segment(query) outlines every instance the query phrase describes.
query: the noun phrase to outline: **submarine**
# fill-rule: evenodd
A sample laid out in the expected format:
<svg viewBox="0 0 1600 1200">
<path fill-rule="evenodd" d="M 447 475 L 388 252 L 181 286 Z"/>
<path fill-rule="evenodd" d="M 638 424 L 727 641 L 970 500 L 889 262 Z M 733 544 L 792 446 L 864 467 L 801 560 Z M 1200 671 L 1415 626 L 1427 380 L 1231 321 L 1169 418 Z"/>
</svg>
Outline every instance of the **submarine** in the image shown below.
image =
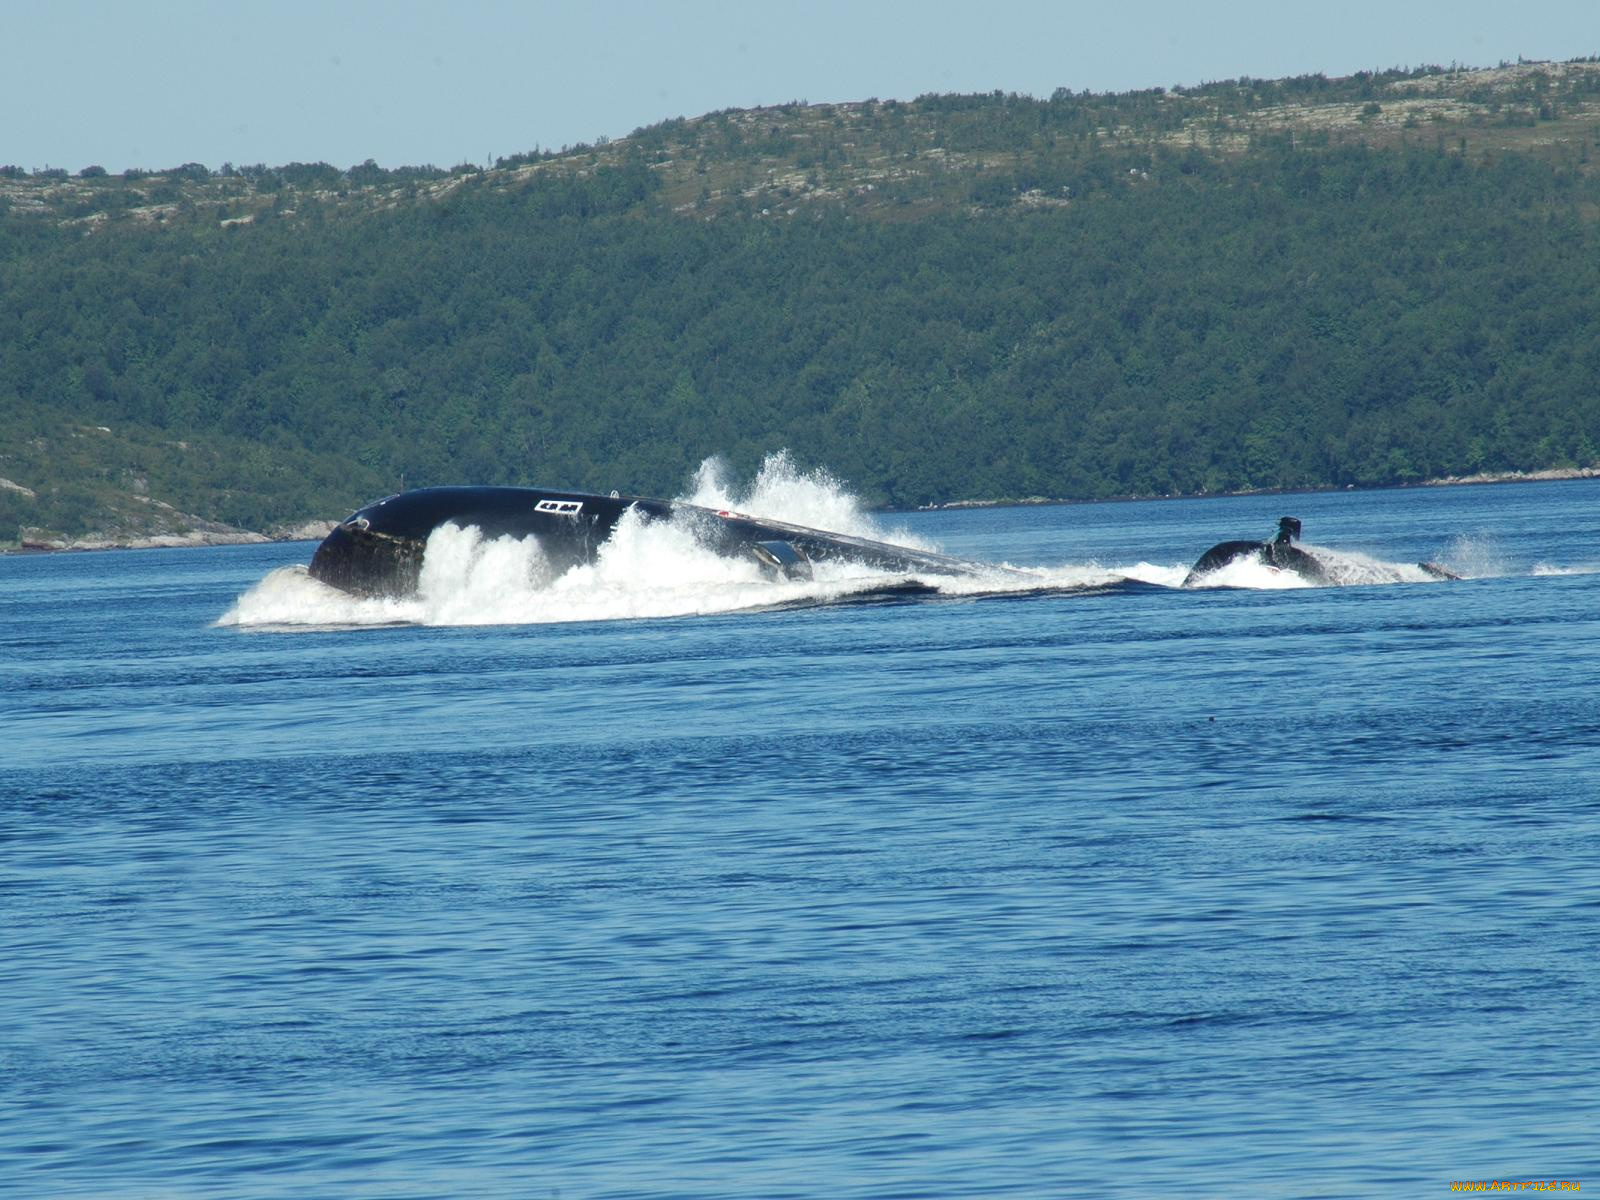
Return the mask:
<svg viewBox="0 0 1600 1200">
<path fill-rule="evenodd" d="M 686 522 L 703 545 L 720 555 L 751 558 L 773 579 L 809 579 L 816 563 L 848 563 L 899 574 L 952 576 L 1023 573 L 1002 567 L 688 503 L 612 493 L 608 495 L 502 486 L 441 486 L 401 492 L 363 507 L 335 527 L 314 551 L 308 574 L 326 584 L 359 597 L 406 596 L 416 593 L 430 535 L 442 526 L 477 527 L 484 537 L 536 538 L 543 554 L 558 573 L 592 562 L 625 514 L 633 511 L 646 520 Z"/>
<path fill-rule="evenodd" d="M 1302 537 L 1302 521 L 1290 516 L 1280 517 L 1275 535 L 1268 541 L 1231 540 L 1215 544 L 1197 560 L 1183 581 L 1182 587 L 1192 587 L 1205 577 L 1239 559 L 1251 559 L 1279 570 L 1291 572 L 1313 584 L 1324 586 L 1337 584 L 1329 563 L 1293 543 Z M 1462 577 L 1435 563 L 1421 561 L 1417 567 L 1435 579 L 1458 580 Z"/>
</svg>

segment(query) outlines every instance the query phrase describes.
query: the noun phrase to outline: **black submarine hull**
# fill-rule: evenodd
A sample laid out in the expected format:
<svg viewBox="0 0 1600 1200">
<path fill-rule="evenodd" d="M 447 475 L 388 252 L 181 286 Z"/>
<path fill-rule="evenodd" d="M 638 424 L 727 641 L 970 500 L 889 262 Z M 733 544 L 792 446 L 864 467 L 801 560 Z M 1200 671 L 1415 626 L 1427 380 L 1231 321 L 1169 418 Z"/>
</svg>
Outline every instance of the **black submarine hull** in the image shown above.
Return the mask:
<svg viewBox="0 0 1600 1200">
<path fill-rule="evenodd" d="M 408 596 L 417 590 L 430 534 L 447 524 L 477 528 L 486 537 L 536 538 L 545 557 L 558 573 L 593 561 L 625 514 L 634 511 L 647 521 L 670 520 L 688 524 L 701 544 L 719 555 L 751 557 L 772 575 L 788 578 L 809 577 L 812 563 L 845 562 L 900 574 L 971 575 L 1006 569 L 910 548 L 688 504 L 645 497 L 506 487 L 455 486 L 419 489 L 391 496 L 358 510 L 329 533 L 313 554 L 308 573 L 321 582 L 359 596 Z"/>
</svg>

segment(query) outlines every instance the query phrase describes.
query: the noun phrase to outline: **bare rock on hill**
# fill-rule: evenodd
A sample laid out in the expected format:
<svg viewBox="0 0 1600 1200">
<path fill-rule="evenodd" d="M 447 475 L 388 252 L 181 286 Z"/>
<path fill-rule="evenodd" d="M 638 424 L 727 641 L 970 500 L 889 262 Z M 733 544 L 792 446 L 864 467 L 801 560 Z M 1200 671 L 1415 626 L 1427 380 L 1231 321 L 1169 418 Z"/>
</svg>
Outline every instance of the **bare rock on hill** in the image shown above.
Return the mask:
<svg viewBox="0 0 1600 1200">
<path fill-rule="evenodd" d="M 338 523 L 331 520 L 310 520 L 292 525 L 281 525 L 273 527 L 269 532 L 271 539 L 277 541 L 320 541 L 326 537 Z"/>
</svg>

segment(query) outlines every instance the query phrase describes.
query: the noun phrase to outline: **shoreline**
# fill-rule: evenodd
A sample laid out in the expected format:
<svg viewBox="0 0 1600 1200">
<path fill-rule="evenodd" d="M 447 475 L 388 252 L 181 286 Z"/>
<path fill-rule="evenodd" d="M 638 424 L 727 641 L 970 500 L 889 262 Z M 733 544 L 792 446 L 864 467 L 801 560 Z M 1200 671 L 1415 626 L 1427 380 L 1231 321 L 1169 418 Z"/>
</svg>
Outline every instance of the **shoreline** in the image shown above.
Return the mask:
<svg viewBox="0 0 1600 1200">
<path fill-rule="evenodd" d="M 1351 491 L 1378 491 L 1459 486 L 1474 486 L 1600 478 L 1600 467 L 1575 467 L 1571 468 L 1550 468 L 1533 471 L 1484 472 L 1468 476 L 1448 476 L 1407 483 L 1363 487 L 1330 485 L 1295 488 L 1266 488 L 1210 493 L 1159 495 L 1122 495 L 1089 500 L 1041 497 L 1006 499 L 964 499 L 903 509 L 885 508 L 885 512 L 944 511 L 949 510 L 1113 503 L 1146 502 L 1189 499 L 1202 500 L 1275 495 L 1304 495 Z"/>
<path fill-rule="evenodd" d="M 1449 476 L 1409 483 L 1367 488 L 1329 486 L 1285 489 L 1248 489 L 1230 492 L 1153 496 L 1129 495 L 1092 500 L 1034 497 L 1011 499 L 964 499 L 906 509 L 888 508 L 873 510 L 888 513 L 1133 502 L 1185 499 L 1217 499 L 1248 496 L 1316 494 L 1345 491 L 1374 491 L 1457 486 L 1486 486 L 1510 483 L 1551 482 L 1600 478 L 1600 467 L 1576 467 Z M 24 555 L 92 552 L 96 551 L 192 548 L 211 546 L 321 541 L 338 522 L 312 520 L 266 533 L 214 525 L 177 534 L 167 533 L 124 538 L 101 534 L 74 538 L 23 537 L 16 546 L 0 547 L 0 555 Z"/>
<path fill-rule="evenodd" d="M 97 534 L 74 538 L 22 537 L 17 545 L 0 548 L 0 555 L 21 555 L 75 553 L 115 550 L 177 549 L 216 546 L 320 541 L 336 526 L 337 521 L 308 521 L 293 526 L 277 528 L 268 533 L 218 526 L 192 529 L 182 533 L 162 533 L 120 538 L 113 535 Z"/>
</svg>

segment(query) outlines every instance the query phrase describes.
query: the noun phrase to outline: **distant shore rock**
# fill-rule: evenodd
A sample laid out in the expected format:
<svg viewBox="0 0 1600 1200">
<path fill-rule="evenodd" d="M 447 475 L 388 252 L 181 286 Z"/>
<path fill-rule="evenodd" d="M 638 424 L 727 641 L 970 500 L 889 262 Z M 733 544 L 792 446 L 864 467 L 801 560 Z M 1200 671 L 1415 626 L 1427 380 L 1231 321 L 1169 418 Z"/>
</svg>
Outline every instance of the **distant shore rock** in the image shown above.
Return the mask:
<svg viewBox="0 0 1600 1200">
<path fill-rule="evenodd" d="M 246 530 L 225 528 L 221 529 L 197 529 L 179 533 L 164 533 L 133 537 L 105 534 L 91 534 L 73 538 L 55 538 L 38 536 L 37 531 L 24 530 L 20 544 L 23 551 L 44 552 L 90 551 L 94 550 L 180 548 L 221 545 L 266 543 L 274 540 L 262 534 Z"/>
<path fill-rule="evenodd" d="M 1450 476 L 1426 481 L 1426 486 L 1443 486 L 1493 483 L 1551 481 L 1600 477 L 1600 468 L 1590 467 L 1554 468 L 1524 472 L 1518 471 L 1476 474 L 1467 476 Z"/>
<path fill-rule="evenodd" d="M 73 537 L 54 536 L 46 531 L 25 527 L 20 531 L 19 548 L 22 552 L 65 552 L 122 549 L 154 549 L 267 543 L 281 541 L 320 541 L 337 523 L 330 520 L 313 520 L 275 527 L 268 533 L 253 531 L 181 513 L 167 505 L 156 502 L 152 505 L 161 511 L 163 528 L 140 531 L 101 531 Z"/>
<path fill-rule="evenodd" d="M 274 541 L 322 541 L 339 523 L 332 520 L 309 520 L 297 524 L 276 526 L 269 531 L 270 539 Z"/>
</svg>

